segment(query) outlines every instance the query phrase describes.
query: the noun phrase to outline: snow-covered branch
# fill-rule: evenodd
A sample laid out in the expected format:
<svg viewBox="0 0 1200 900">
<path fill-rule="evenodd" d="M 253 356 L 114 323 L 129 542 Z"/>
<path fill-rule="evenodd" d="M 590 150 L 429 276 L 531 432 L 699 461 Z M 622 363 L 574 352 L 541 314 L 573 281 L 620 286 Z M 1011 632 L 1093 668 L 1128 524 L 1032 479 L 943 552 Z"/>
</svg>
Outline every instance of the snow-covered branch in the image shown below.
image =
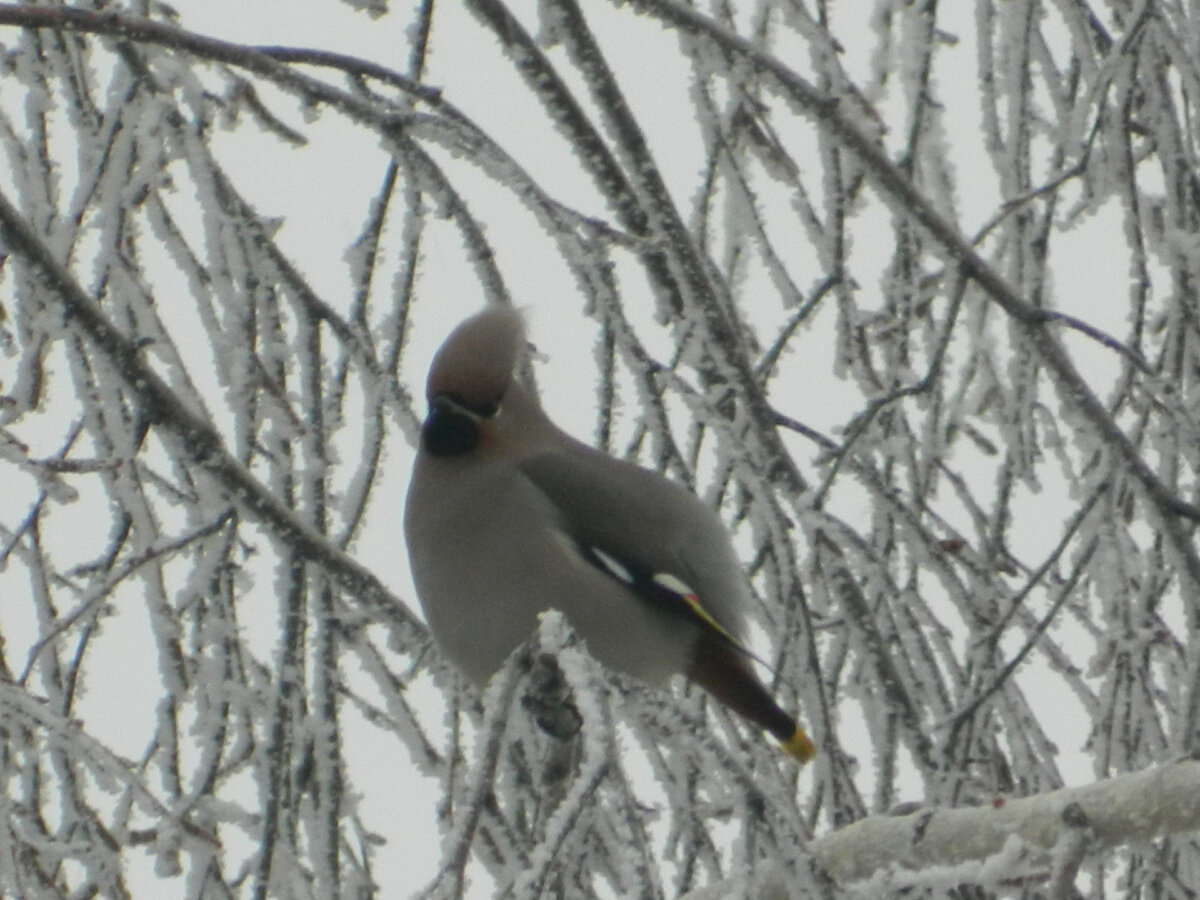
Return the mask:
<svg viewBox="0 0 1200 900">
<path fill-rule="evenodd" d="M 62 307 L 64 320 L 74 322 L 85 337 L 104 353 L 140 405 L 147 422 L 163 426 L 177 438 L 181 451 L 211 474 L 229 494 L 229 498 L 254 515 L 305 558 L 317 563 L 354 595 L 423 642 L 425 628 L 379 579 L 287 508 L 228 451 L 219 432 L 186 404 L 145 361 L 137 338 L 123 334 L 67 270 L 60 265 L 46 245 L 12 203 L 0 191 L 0 230 L 6 243 L 53 294 Z"/>
<path fill-rule="evenodd" d="M 874 815 L 812 840 L 808 847 L 820 868 L 855 896 L 879 897 L 901 889 L 939 889 L 969 884 L 992 889 L 1012 888 L 1022 883 L 1047 884 L 1067 863 L 1076 872 L 1083 858 L 1111 850 L 1200 829 L 1200 761 L 1184 760 L 1139 772 L 1033 796 L 962 808 L 927 807 L 894 815 Z M 752 874 L 725 880 L 690 893 L 680 900 L 714 900 L 744 889 L 753 900 L 774 900 L 789 897 L 791 877 L 780 864 L 764 860 Z M 1054 892 L 1051 897 L 1071 897 L 1072 893 Z"/>
<path fill-rule="evenodd" d="M 1004 852 L 1014 838 L 1036 855 L 1023 861 L 1030 874 L 1048 875 L 1054 862 L 1053 851 L 1076 830 L 1087 829 L 1086 852 L 1098 854 L 1120 845 L 1131 845 L 1200 829 L 1200 762 L 1188 759 L 1084 785 L 1017 799 L 998 798 L 993 804 L 958 808 L 925 807 L 903 815 L 875 815 L 813 840 L 810 848 L 820 863 L 839 883 L 847 884 L 898 868 L 919 873 L 929 868 L 950 867 L 973 861 L 986 868 L 988 859 Z"/>
</svg>

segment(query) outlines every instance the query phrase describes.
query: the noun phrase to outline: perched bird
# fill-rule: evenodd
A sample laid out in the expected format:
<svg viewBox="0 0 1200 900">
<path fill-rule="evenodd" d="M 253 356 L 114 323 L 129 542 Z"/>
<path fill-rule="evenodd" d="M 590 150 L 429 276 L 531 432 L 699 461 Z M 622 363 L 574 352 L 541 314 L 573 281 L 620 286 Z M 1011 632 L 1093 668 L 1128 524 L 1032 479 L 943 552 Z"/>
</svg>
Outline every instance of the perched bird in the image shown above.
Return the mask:
<svg viewBox="0 0 1200 900">
<path fill-rule="evenodd" d="M 522 318 L 512 309 L 491 307 L 459 324 L 435 355 L 427 380 L 428 415 L 424 423 L 406 503 L 404 527 L 416 589 L 434 638 L 451 661 L 482 686 L 535 630 L 540 612 L 559 609 L 599 662 L 659 687 L 678 672 L 777 739 L 789 754 L 804 763 L 817 753 L 807 734 L 775 702 L 753 671 L 751 655 L 742 642 L 743 617 L 749 598 L 749 585 L 719 517 L 690 491 L 658 474 L 590 448 L 558 429 L 512 375 L 525 339 Z"/>
</svg>

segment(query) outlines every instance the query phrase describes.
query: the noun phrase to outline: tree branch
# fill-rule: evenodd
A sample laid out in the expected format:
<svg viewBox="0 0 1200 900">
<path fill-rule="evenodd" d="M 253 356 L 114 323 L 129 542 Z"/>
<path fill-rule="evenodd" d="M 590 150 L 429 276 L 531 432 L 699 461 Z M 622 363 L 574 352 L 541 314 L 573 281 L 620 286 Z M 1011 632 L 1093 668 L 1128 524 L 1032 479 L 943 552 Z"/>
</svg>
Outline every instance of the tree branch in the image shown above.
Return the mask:
<svg viewBox="0 0 1200 900">
<path fill-rule="evenodd" d="M 1001 852 L 1013 836 L 1038 851 L 1046 875 L 1053 867 L 1052 851 L 1070 826 L 1063 812 L 1076 805 L 1083 813 L 1091 829 L 1090 853 L 1200 829 L 1200 761 L 1188 759 L 1074 788 L 1067 788 L 989 806 L 962 808 L 927 808 L 902 816 L 879 815 L 867 818 L 813 841 L 809 847 L 823 867 L 840 883 L 852 883 L 894 866 L 917 870 L 985 860 Z"/>
<path fill-rule="evenodd" d="M 416 642 L 427 641 L 425 628 L 375 575 L 328 541 L 276 498 L 225 448 L 223 438 L 213 426 L 186 405 L 142 358 L 139 341 L 122 333 L 61 264 L 4 193 L 0 191 L 0 231 L 7 246 L 32 268 L 35 275 L 63 306 L 64 319 L 76 327 L 107 358 L 139 403 L 149 423 L 161 425 L 176 438 L 184 454 L 216 479 L 228 492 L 230 497 L 308 561 L 316 563 L 329 573 L 345 590 L 407 631 Z"/>
<path fill-rule="evenodd" d="M 749 65 L 785 99 L 819 124 L 857 157 L 875 184 L 901 214 L 920 223 L 948 257 L 1021 327 L 1041 360 L 1058 380 L 1062 398 L 1082 414 L 1108 446 L 1112 447 L 1142 487 L 1151 505 L 1157 510 L 1163 528 L 1185 564 L 1194 588 L 1200 588 L 1200 561 L 1178 517 L 1200 523 L 1200 507 L 1179 498 L 1154 473 L 1076 368 L 1050 329 L 1046 311 L 1026 302 L 978 252 L 961 232 L 937 210 L 890 159 L 878 143 L 858 128 L 836 98 L 817 89 L 773 56 L 691 8 L 670 0 L 632 0 L 633 7 L 706 42 L 720 52 Z"/>
<path fill-rule="evenodd" d="M 1200 829 L 1200 761 L 1189 759 L 1136 773 L 989 806 L 961 808 L 925 808 L 903 816 L 875 815 L 812 841 L 808 847 L 819 865 L 843 887 L 873 877 L 880 880 L 879 887 L 919 886 L 934 868 L 955 867 L 954 880 L 958 883 L 994 884 L 1000 881 L 1049 881 L 1062 897 L 1070 873 L 1076 870 L 1084 856 L 1117 847 Z M 788 887 L 795 880 L 777 861 L 763 861 L 752 873 L 728 878 L 684 895 L 680 900 L 712 900 L 738 894 L 758 900 L 773 900 L 793 896 Z"/>
</svg>

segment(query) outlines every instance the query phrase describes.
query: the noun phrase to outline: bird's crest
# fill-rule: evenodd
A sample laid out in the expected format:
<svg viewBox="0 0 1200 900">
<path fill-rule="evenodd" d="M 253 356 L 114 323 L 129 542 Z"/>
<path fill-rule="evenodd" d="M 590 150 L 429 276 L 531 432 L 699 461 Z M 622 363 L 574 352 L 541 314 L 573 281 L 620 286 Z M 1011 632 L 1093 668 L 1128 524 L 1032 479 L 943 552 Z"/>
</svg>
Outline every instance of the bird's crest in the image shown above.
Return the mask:
<svg viewBox="0 0 1200 900">
<path fill-rule="evenodd" d="M 440 395 L 452 396 L 465 406 L 477 409 L 498 403 L 510 385 L 518 353 L 524 342 L 524 322 L 519 312 L 509 307 L 491 306 L 458 325 L 446 340 L 435 356 L 430 368 L 426 392 L 428 400 Z"/>
</svg>

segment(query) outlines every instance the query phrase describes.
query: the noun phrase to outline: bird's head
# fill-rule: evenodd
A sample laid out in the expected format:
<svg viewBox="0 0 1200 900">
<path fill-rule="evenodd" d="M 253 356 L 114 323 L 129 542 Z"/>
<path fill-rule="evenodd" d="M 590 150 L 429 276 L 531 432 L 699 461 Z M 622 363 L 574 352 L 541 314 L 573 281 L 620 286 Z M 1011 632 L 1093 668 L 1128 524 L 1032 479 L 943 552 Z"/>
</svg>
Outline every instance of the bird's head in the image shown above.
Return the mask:
<svg viewBox="0 0 1200 900">
<path fill-rule="evenodd" d="M 457 325 L 434 357 L 427 381 L 426 393 L 429 404 L 429 413 L 422 429 L 422 447 L 433 456 L 452 457 L 472 452 L 481 442 L 483 424 L 495 416 L 512 385 L 514 367 L 524 340 L 524 323 L 519 313 L 511 308 L 490 307 Z"/>
</svg>

